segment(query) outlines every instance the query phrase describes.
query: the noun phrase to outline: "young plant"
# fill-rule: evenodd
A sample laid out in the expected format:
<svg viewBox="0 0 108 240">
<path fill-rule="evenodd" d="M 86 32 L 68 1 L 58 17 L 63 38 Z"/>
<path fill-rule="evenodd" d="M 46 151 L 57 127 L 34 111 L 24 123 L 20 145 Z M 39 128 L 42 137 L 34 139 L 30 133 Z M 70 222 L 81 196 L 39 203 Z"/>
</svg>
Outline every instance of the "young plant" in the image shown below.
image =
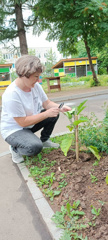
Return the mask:
<svg viewBox="0 0 108 240">
<path fill-rule="evenodd" d="M 93 183 L 98 181 L 98 179 L 96 178 L 97 177 L 91 174 L 91 182 Z"/>
<path fill-rule="evenodd" d="M 73 143 L 74 144 L 76 145 L 76 159 L 78 162 L 79 158 L 79 148 L 78 137 L 79 139 L 78 133 L 79 135 L 78 131 L 78 127 L 80 123 L 89 122 L 89 119 L 87 117 L 81 116 L 78 118 L 79 114 L 83 111 L 86 106 L 83 105 L 85 104 L 87 100 L 86 100 L 84 101 L 83 102 L 79 104 L 79 106 L 72 108 L 72 110 L 65 113 L 65 114 L 68 118 L 70 122 L 70 125 L 66 127 L 70 130 L 70 132 L 73 134 L 68 134 L 64 140 L 63 138 L 61 145 L 60 144 L 61 149 L 66 157 L 67 155 L 67 153 Z M 97 147 L 95 147 L 91 145 L 89 146 L 88 147 L 88 148 L 94 155 L 97 159 L 99 161 L 100 161 L 100 157 L 101 158 L 98 152 L 98 151 Z"/>
<path fill-rule="evenodd" d="M 66 207 L 63 206 L 62 205 L 60 213 L 59 211 L 56 212 L 52 218 L 52 219 L 56 224 L 58 228 L 64 229 L 63 234 L 60 239 L 61 240 L 72 240 L 70 239 L 77 240 L 87 240 L 87 237 L 83 238 L 82 233 L 80 236 L 78 233 L 80 230 L 87 227 L 87 225 L 83 224 L 84 219 L 84 212 L 77 209 L 80 203 L 80 201 L 76 201 L 78 202 L 74 202 L 72 206 L 71 206 L 69 202 L 66 205 Z M 75 206 L 75 208 L 73 207 Z M 74 208 L 74 211 L 73 209 Z"/>
<path fill-rule="evenodd" d="M 96 217 L 100 215 L 101 208 L 100 208 L 96 210 L 96 208 L 95 207 L 91 205 L 92 209 L 91 211 L 93 215 L 95 215 L 93 219 L 93 220 L 97 218 Z"/>
<path fill-rule="evenodd" d="M 78 120 L 78 115 L 83 111 L 86 106 L 83 105 L 85 104 L 87 100 L 83 101 L 83 102 L 79 104 L 79 106 L 72 108 L 72 110 L 65 113 L 65 114 L 68 118 L 70 122 L 70 125 L 66 127 L 70 130 L 71 133 L 72 131 L 72 134 L 67 136 L 62 142 L 61 145 L 61 149 L 63 152 L 66 157 L 67 155 L 67 153 L 70 148 L 70 147 L 74 141 L 75 143 L 76 141 L 76 160 L 78 160 L 79 156 L 78 139 L 78 125 L 81 123 L 88 121 L 88 118 L 83 116 L 80 116 Z"/>
</svg>

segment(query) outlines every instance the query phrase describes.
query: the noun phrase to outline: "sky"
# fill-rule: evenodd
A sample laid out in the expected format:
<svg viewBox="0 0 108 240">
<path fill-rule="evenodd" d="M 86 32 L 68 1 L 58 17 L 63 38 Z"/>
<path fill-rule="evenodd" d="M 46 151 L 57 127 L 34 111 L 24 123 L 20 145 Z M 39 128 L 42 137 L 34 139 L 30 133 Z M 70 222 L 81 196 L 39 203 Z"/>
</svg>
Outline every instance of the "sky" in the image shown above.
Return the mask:
<svg viewBox="0 0 108 240">
<path fill-rule="evenodd" d="M 26 35 L 28 48 L 31 47 L 51 47 L 53 52 L 57 53 L 56 54 L 57 61 L 59 61 L 62 57 L 62 56 L 57 49 L 57 41 L 50 41 L 50 42 L 46 40 L 47 34 L 47 32 L 43 32 L 38 38 L 38 35 L 34 36 L 33 34 L 32 36 L 32 32 L 28 33 L 26 31 Z M 18 37 L 16 41 L 15 39 L 15 45 L 19 46 L 19 41 Z"/>
<path fill-rule="evenodd" d="M 56 58 L 58 62 L 61 58 L 63 58 L 62 56 L 57 49 L 57 41 L 52 41 L 50 42 L 46 40 L 47 35 L 47 31 L 42 32 L 40 36 L 36 35 L 34 36 L 32 33 L 32 29 L 30 28 L 29 34 L 27 31 L 26 34 L 28 48 L 31 47 L 51 47 L 52 49 L 52 51 L 56 53 Z M 26 9 L 27 10 L 23 12 L 23 16 L 25 20 L 27 18 L 29 17 L 27 16 L 31 14 L 31 11 Z M 17 47 L 19 47 L 19 38 L 18 38 L 14 40 L 14 45 Z M 9 16 L 8 15 L 7 20 L 11 17 Z M 10 46 L 11 42 L 10 44 L 10 41 L 8 45 Z M 0 44 L 0 47 L 2 47 L 2 44 Z"/>
</svg>

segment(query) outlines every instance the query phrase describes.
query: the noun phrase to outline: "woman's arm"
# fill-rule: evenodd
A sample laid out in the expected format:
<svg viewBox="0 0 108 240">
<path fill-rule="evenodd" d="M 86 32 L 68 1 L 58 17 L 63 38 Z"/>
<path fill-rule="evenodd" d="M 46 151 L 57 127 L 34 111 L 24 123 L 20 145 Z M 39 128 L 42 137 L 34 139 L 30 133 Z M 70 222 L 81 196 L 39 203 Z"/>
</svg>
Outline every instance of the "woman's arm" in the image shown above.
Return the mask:
<svg viewBox="0 0 108 240">
<path fill-rule="evenodd" d="M 49 117 L 55 117 L 60 113 L 58 112 L 63 112 L 70 111 L 71 109 L 71 108 L 65 105 L 60 109 L 59 106 L 60 105 L 53 102 L 48 99 L 48 100 L 43 103 L 44 110 L 45 109 L 47 110 L 45 111 L 35 115 L 22 117 L 14 117 L 15 121 L 21 126 L 24 127 L 28 127 L 28 126 L 36 124 L 40 122 Z"/>
<path fill-rule="evenodd" d="M 35 115 L 22 117 L 14 117 L 15 121 L 21 126 L 24 127 L 28 127 L 28 126 L 36 124 L 40 122 L 49 117 L 56 117 L 59 113 L 59 108 L 57 107 L 53 107 L 41 113 Z"/>
</svg>

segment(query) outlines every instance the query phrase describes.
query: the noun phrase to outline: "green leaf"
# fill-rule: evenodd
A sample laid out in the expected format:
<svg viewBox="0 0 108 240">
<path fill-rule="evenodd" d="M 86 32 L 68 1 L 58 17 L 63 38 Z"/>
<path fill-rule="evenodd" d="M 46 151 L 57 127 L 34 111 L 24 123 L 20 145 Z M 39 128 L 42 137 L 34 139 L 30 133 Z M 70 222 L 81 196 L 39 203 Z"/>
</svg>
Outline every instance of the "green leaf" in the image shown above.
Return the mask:
<svg viewBox="0 0 108 240">
<path fill-rule="evenodd" d="M 107 185 L 108 183 L 108 173 L 105 179 L 106 183 Z"/>
<path fill-rule="evenodd" d="M 61 238 L 59 239 L 62 240 L 71 240 L 72 238 L 71 237 L 71 233 L 69 233 L 69 230 L 65 230 Z"/>
<path fill-rule="evenodd" d="M 98 152 L 98 151 L 97 147 L 95 147 L 91 145 L 91 146 L 88 147 L 89 150 L 93 153 L 96 158 L 100 161 L 100 157 L 101 158 Z"/>
<path fill-rule="evenodd" d="M 76 115 L 80 115 L 78 114 L 81 113 L 84 108 L 86 108 L 86 106 L 82 106 L 88 101 L 86 100 L 84 101 L 83 102 L 78 105 L 80 106 L 77 106 L 76 113 Z"/>
<path fill-rule="evenodd" d="M 74 127 L 69 125 L 67 126 L 66 126 L 70 131 L 71 132 L 72 131 Z"/>
<path fill-rule="evenodd" d="M 74 200 L 72 207 L 73 209 L 77 209 L 80 203 L 80 200 L 79 200 L 75 202 Z"/>
<path fill-rule="evenodd" d="M 73 139 L 69 137 L 71 136 L 68 135 L 65 139 L 64 138 L 60 146 L 62 151 L 63 151 L 64 155 L 67 156 L 67 153 L 69 149 L 72 144 Z"/>
<path fill-rule="evenodd" d="M 73 115 L 75 115 L 75 108 L 74 108 L 70 111 L 64 112 L 64 114 L 69 118 L 67 119 L 72 119 Z"/>
<path fill-rule="evenodd" d="M 80 117 L 77 121 L 76 119 L 73 123 L 74 126 L 76 126 L 81 123 L 84 122 L 86 122 L 90 120 L 86 117 L 82 117 L 84 116 Z"/>
<path fill-rule="evenodd" d="M 69 214 L 71 210 L 71 204 L 70 206 L 69 201 L 66 206 L 66 208 L 68 212 Z"/>
<path fill-rule="evenodd" d="M 54 192 L 54 196 L 56 196 L 60 195 L 61 191 L 59 190 L 55 190 Z"/>
</svg>

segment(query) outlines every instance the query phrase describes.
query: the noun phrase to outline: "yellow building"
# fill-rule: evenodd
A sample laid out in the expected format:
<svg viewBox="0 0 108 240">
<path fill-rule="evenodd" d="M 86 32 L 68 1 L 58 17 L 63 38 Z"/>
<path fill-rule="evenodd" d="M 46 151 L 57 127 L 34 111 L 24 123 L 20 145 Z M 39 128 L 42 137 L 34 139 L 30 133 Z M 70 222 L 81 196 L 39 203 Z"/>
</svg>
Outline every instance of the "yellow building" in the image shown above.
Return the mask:
<svg viewBox="0 0 108 240">
<path fill-rule="evenodd" d="M 5 89 L 11 82 L 11 75 L 10 70 L 12 66 L 12 64 L 0 64 L 0 89 Z"/>
<path fill-rule="evenodd" d="M 59 76 L 63 76 L 67 74 L 68 74 L 72 77 L 78 77 L 92 75 L 92 72 L 90 68 L 89 61 L 87 57 L 83 58 L 77 58 L 63 59 L 58 62 L 52 67 L 54 70 L 54 75 L 55 77 Z M 92 62 L 94 66 L 94 69 L 97 75 L 97 57 L 92 57 Z"/>
</svg>

